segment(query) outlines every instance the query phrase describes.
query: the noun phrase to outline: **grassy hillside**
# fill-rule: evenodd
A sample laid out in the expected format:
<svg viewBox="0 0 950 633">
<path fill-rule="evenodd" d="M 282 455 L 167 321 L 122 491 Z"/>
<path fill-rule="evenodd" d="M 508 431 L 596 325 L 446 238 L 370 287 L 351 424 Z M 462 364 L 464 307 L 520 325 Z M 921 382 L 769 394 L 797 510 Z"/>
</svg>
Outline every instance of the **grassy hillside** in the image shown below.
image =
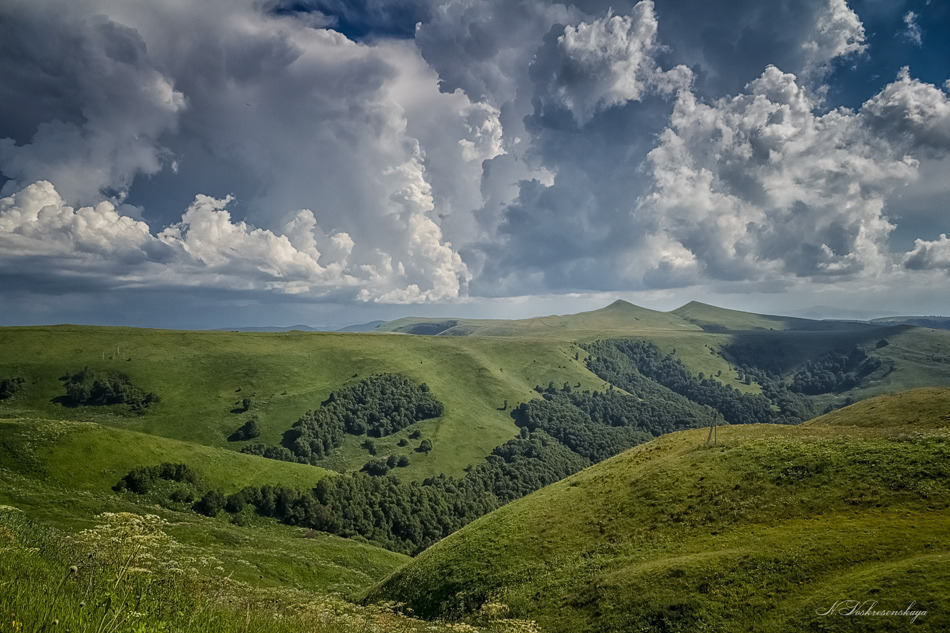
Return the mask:
<svg viewBox="0 0 950 633">
<path fill-rule="evenodd" d="M 240 454 L 228 436 L 253 416 L 263 433 L 252 441 L 275 445 L 298 418 L 341 388 L 388 371 L 427 385 L 445 413 L 374 440 L 377 455 L 408 455 L 412 463 L 390 471 L 402 479 L 417 480 L 443 473 L 457 477 L 484 460 L 492 450 L 520 433 L 510 414 L 518 403 L 537 398 L 536 384 L 606 391 L 609 386 L 586 367 L 587 343 L 606 338 L 646 339 L 689 370 L 754 394 L 778 380 L 789 386 L 797 374 L 835 350 L 860 349 L 873 367 L 853 388 L 815 395 L 819 408 L 907 388 L 950 384 L 950 332 L 905 326 L 892 327 L 765 317 L 692 303 L 666 314 L 620 302 L 589 313 L 514 321 L 404 320 L 384 325 L 389 333 L 272 333 L 190 332 L 71 326 L 0 328 L 0 504 L 18 507 L 34 520 L 73 533 L 96 525 L 102 512 L 156 513 L 168 522 L 165 529 L 190 559 L 213 561 L 207 569 L 255 588 L 324 593 L 360 593 L 408 560 L 362 541 L 286 526 L 245 511 L 240 528 L 224 513 L 213 519 L 156 505 L 158 498 L 110 490 L 131 468 L 180 461 L 199 471 L 209 487 L 226 492 L 269 483 L 309 491 L 324 477 L 349 481 L 323 469 Z M 826 597 L 869 596 L 933 606 L 947 592 L 948 492 L 948 390 L 930 389 L 857 404 L 799 427 L 737 426 L 720 428 L 718 446 L 705 448 L 705 430 L 672 434 L 622 454 L 484 517 L 418 556 L 370 594 L 406 601 L 424 615 L 465 613 L 495 599 L 511 605 L 512 615 L 540 620 L 547 630 L 743 630 L 765 616 L 761 629 L 835 630 L 841 622 L 811 616 Z M 141 416 L 122 406 L 63 406 L 64 376 L 86 369 L 126 373 L 131 384 L 162 399 Z M 361 436 L 348 436 L 323 464 L 337 470 L 356 470 L 371 458 Z M 561 463 L 515 468 L 512 486 Z M 934 609 L 922 625 L 949 624 Z M 380 503 L 372 496 L 358 506 L 372 513 Z M 415 451 L 422 438 L 432 442 L 430 453 Z M 376 532 L 337 532 L 377 539 Z M 858 534 L 867 548 L 848 547 Z M 16 570 L 17 560 L 0 559 L 0 564 Z M 340 511 L 357 507 L 350 494 Z M 46 582 L 24 576 L 20 586 Z"/>
<path fill-rule="evenodd" d="M 330 473 L 320 468 L 272 460 L 91 423 L 29 419 L 25 420 L 0 420 L 0 503 L 19 508 L 35 519 L 71 532 L 93 526 L 99 513 L 120 511 L 159 514 L 173 523 L 169 530 L 190 552 L 218 558 L 233 578 L 263 586 L 283 586 L 351 592 L 366 585 L 405 560 L 404 556 L 375 547 L 321 533 L 304 540 L 302 530 L 260 521 L 255 525 L 240 527 L 187 512 L 171 512 L 132 495 L 116 495 L 110 488 L 133 467 L 171 462 L 184 463 L 197 470 L 210 485 L 230 492 L 249 485 L 281 484 L 307 490 Z"/>
<path fill-rule="evenodd" d="M 424 552 L 370 592 L 368 597 L 403 600 L 420 614 L 464 613 L 495 597 L 511 606 L 514 615 L 533 618 L 549 631 L 747 631 L 898 630 L 909 625 L 910 616 L 854 617 L 821 614 L 839 600 L 877 601 L 881 610 L 902 610 L 912 603 L 928 613 L 915 622 L 919 630 L 943 631 L 950 627 L 950 614 L 943 605 L 950 590 L 950 437 L 946 415 L 947 388 L 865 403 L 868 411 L 898 411 L 914 401 L 927 422 L 916 423 L 910 435 L 902 416 L 881 415 L 870 421 L 851 408 L 799 427 L 757 425 L 719 428 L 717 446 L 705 446 L 706 430 L 678 432 L 633 449 L 489 514 Z"/>
<path fill-rule="evenodd" d="M 946 428 L 950 428 L 950 388 L 923 388 L 886 396 L 877 396 L 806 422 L 804 426 L 824 426 L 833 427 L 850 426 L 870 428 L 881 427 L 896 429 L 902 428 L 909 432 Z"/>
<path fill-rule="evenodd" d="M 533 386 L 566 383 L 602 390 L 605 383 L 587 370 L 579 343 L 617 337 L 649 339 L 665 354 L 673 354 L 696 376 L 700 373 L 748 393 L 759 393 L 759 385 L 736 370 L 740 364 L 777 368 L 787 380 L 800 366 L 837 348 L 860 347 L 887 365 L 853 390 L 821 397 L 821 407 L 904 389 L 950 383 L 950 332 L 904 326 L 892 327 L 761 316 L 692 303 L 666 314 L 618 301 L 602 309 L 574 315 L 518 320 L 457 320 L 439 336 L 413 336 L 391 333 L 276 333 L 186 332 L 86 326 L 0 327 L 0 380 L 16 376 L 26 379 L 21 391 L 0 403 L 0 417 L 60 419 L 86 421 L 209 446 L 239 450 L 246 442 L 227 442 L 227 438 L 253 415 L 263 433 L 255 441 L 278 445 L 284 432 L 306 411 L 319 407 L 331 392 L 380 372 L 398 372 L 417 382 L 426 382 L 446 409 L 442 417 L 424 421 L 377 442 L 378 454 L 410 457 L 410 465 L 395 472 L 401 478 L 417 480 L 443 473 L 457 476 L 518 433 L 508 413 L 518 402 L 537 397 Z M 133 385 L 162 398 L 145 416 L 131 415 L 125 407 L 66 407 L 56 401 L 66 393 L 60 378 L 86 368 L 126 373 Z M 325 464 L 335 469 L 357 470 L 372 457 L 358 438 L 350 436 Z M 431 333 L 449 321 L 401 320 L 381 327 L 406 332 L 419 325 Z M 420 441 L 407 438 L 416 430 L 434 443 L 428 454 L 413 451 Z"/>
<path fill-rule="evenodd" d="M 870 326 L 862 323 L 845 321 L 824 321 L 784 316 L 764 315 L 728 309 L 693 301 L 669 313 L 677 316 L 708 331 L 784 330 L 800 330 L 811 331 L 853 329 L 864 329 Z"/>
<path fill-rule="evenodd" d="M 0 464 L 13 471 L 71 488 L 107 493 L 116 482 L 133 468 L 167 462 L 184 463 L 198 470 L 211 487 L 233 492 L 249 485 L 281 484 L 304 489 L 313 487 L 324 476 L 336 474 L 321 468 L 264 458 L 87 422 L 18 419 L 0 421 Z"/>
<path fill-rule="evenodd" d="M 398 453 L 396 442 L 417 428 L 434 443 L 430 454 L 411 453 L 412 464 L 400 474 L 413 479 L 444 473 L 457 474 L 518 433 L 503 403 L 513 404 L 534 396 L 533 387 L 550 381 L 600 387 L 603 383 L 585 369 L 578 347 L 567 341 L 504 340 L 488 338 L 455 339 L 373 334 L 186 332 L 97 327 L 57 326 L 53 327 L 0 328 L 0 378 L 19 376 L 27 380 L 19 394 L 0 402 L 0 417 L 81 420 L 216 447 L 238 449 L 243 443 L 229 443 L 226 438 L 252 416 L 257 416 L 262 433 L 258 441 L 279 444 L 283 432 L 308 410 L 318 408 L 331 392 L 379 372 L 395 372 L 431 386 L 433 395 L 446 404 L 443 417 L 423 422 L 380 442 L 380 449 Z M 65 393 L 60 377 L 87 368 L 125 372 L 136 387 L 158 394 L 162 401 L 142 416 L 130 415 L 123 406 L 67 408 L 53 401 Z M 370 457 L 355 438 L 343 448 L 342 465 L 356 470 Z M 250 400 L 249 411 L 241 411 L 244 397 Z"/>
</svg>

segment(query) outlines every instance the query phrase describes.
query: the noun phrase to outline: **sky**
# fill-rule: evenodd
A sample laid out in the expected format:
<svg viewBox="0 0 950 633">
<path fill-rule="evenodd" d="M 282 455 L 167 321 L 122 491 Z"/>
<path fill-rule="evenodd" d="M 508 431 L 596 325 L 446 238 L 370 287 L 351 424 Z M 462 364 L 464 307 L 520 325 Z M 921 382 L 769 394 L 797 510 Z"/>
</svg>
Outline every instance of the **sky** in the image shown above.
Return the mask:
<svg viewBox="0 0 950 633">
<path fill-rule="evenodd" d="M 950 312 L 950 4 L 941 0 L 579 0 L 561 3 L 536 0 L 5 0 L 0 5 L 0 325 L 79 323 L 196 329 L 296 324 L 335 326 L 406 316 L 523 317 L 594 309 L 619 299 L 667 311 L 692 300 L 756 312 L 850 318 Z"/>
</svg>

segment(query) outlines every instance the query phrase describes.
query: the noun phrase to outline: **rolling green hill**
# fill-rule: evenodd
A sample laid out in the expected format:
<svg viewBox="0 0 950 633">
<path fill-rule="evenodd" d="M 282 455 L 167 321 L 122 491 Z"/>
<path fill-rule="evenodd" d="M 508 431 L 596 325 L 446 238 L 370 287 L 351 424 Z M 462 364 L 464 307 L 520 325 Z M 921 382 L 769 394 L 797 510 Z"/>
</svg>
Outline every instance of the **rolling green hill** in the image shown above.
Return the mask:
<svg viewBox="0 0 950 633">
<path fill-rule="evenodd" d="M 922 388 L 890 395 L 871 398 L 806 422 L 803 426 L 849 426 L 870 428 L 883 427 L 894 429 L 902 428 L 909 432 L 946 428 L 950 428 L 950 388 Z"/>
<path fill-rule="evenodd" d="M 713 306 L 696 301 L 692 301 L 674 310 L 670 314 L 677 316 L 708 331 L 790 330 L 808 331 L 841 330 L 865 330 L 875 327 L 871 324 L 855 321 L 829 320 L 818 320 L 794 317 L 771 315 L 763 315 Z"/>
<path fill-rule="evenodd" d="M 495 598 L 550 630 L 660 630 L 727 629 L 761 611 L 769 617 L 761 630 L 780 630 L 787 620 L 803 631 L 834 627 L 809 615 L 824 596 L 865 593 L 932 603 L 933 591 L 946 591 L 947 531 L 947 422 L 950 376 L 950 331 L 762 316 L 693 303 L 665 314 L 618 301 L 598 311 L 521 320 L 405 319 L 385 324 L 373 333 L 273 332 L 189 332 L 86 326 L 0 327 L 0 503 L 24 510 L 32 519 L 72 532 L 91 527 L 102 512 L 157 513 L 168 522 L 167 532 L 194 557 L 213 557 L 227 575 L 249 586 L 349 594 L 364 590 L 409 560 L 365 541 L 425 546 L 487 510 L 600 459 L 655 434 L 705 421 L 712 411 L 757 402 L 753 419 L 773 419 L 787 401 L 805 402 L 815 412 L 898 390 L 932 387 L 891 398 L 866 400 L 798 427 L 722 426 L 716 447 L 705 447 L 705 429 L 660 437 L 485 516 L 423 553 L 371 593 L 407 601 L 422 614 L 463 613 Z M 373 457 L 364 436 L 350 435 L 316 467 L 238 453 L 250 441 L 276 446 L 294 422 L 335 394 L 383 373 L 399 373 L 445 406 L 441 416 L 422 420 L 372 441 L 377 458 L 408 456 L 410 465 L 390 470 L 399 480 L 334 474 L 358 470 Z M 270 485 L 300 492 L 291 511 L 229 510 L 212 519 L 164 502 L 172 497 L 111 491 L 132 468 L 182 462 L 200 473 L 206 490 L 227 493 Z M 159 396 L 140 416 L 124 404 L 67 406 L 65 378 L 88 369 L 88 375 L 128 376 L 117 386 Z M 426 518 L 403 542 L 381 531 L 379 495 L 411 533 L 413 518 Z M 249 441 L 229 441 L 229 436 L 253 417 L 262 434 Z M 638 349 L 655 364 L 639 367 L 622 350 Z M 865 536 L 873 555 L 841 546 Z M 895 544 L 914 525 L 913 536 Z"/>
<path fill-rule="evenodd" d="M 86 422 L 32 419 L 0 420 L 0 503 L 26 512 L 33 519 L 72 532 L 95 525 L 101 512 L 155 513 L 170 522 L 168 531 L 192 556 L 216 558 L 232 578 L 261 587 L 281 587 L 349 593 L 361 589 L 405 561 L 407 557 L 367 544 L 317 532 L 304 539 L 301 530 L 264 521 L 241 527 L 188 512 L 174 512 L 132 495 L 117 495 L 111 489 L 131 468 L 168 462 L 184 463 L 199 472 L 208 484 L 231 492 L 247 485 L 281 484 L 306 489 L 332 473 L 309 466 L 277 461 Z"/>
<path fill-rule="evenodd" d="M 302 488 L 312 487 L 324 477 L 336 474 L 319 467 L 273 460 L 92 423 L 34 419 L 0 420 L 0 464 L 15 472 L 79 490 L 107 492 L 132 468 L 166 462 L 183 463 L 199 471 L 210 486 L 232 492 L 249 485 L 280 484 Z"/>
<path fill-rule="evenodd" d="M 695 375 L 702 374 L 746 393 L 760 393 L 759 377 L 745 368 L 769 370 L 788 383 L 804 365 L 838 349 L 863 349 L 881 368 L 849 388 L 816 396 L 819 410 L 887 392 L 950 383 L 950 332 L 905 326 L 896 327 L 754 315 L 693 302 L 666 314 L 617 301 L 602 309 L 573 315 L 518 320 L 404 319 L 384 324 L 374 333 L 283 332 L 279 333 L 189 332 L 86 326 L 0 327 L 0 381 L 17 376 L 26 380 L 17 394 L 0 402 L 0 417 L 86 421 L 214 447 L 238 450 L 248 442 L 228 442 L 228 437 L 251 417 L 256 418 L 262 435 L 253 441 L 276 446 L 293 423 L 335 391 L 381 372 L 394 372 L 430 386 L 435 397 L 445 404 L 444 414 L 375 441 L 378 454 L 410 457 L 410 464 L 397 472 L 399 478 L 417 480 L 441 474 L 459 476 L 517 433 L 509 411 L 520 402 L 537 397 L 534 386 L 567 383 L 586 389 L 604 389 L 605 382 L 587 370 L 582 344 L 606 338 L 645 339 L 683 363 Z M 144 415 L 131 415 L 126 407 L 66 407 L 56 401 L 66 393 L 61 377 L 85 369 L 126 373 L 133 385 L 162 399 Z M 337 470 L 358 470 L 372 457 L 359 437 L 351 436 L 321 464 Z M 433 443 L 430 453 L 415 452 L 408 436 L 417 432 Z M 441 334 L 437 336 L 404 335 L 410 331 Z"/>
<path fill-rule="evenodd" d="M 443 473 L 462 474 L 464 468 L 483 459 L 492 449 L 518 434 L 504 406 L 534 397 L 533 387 L 550 381 L 600 387 L 604 383 L 586 370 L 578 348 L 568 341 L 503 340 L 490 338 L 453 339 L 373 334 L 184 332 L 101 327 L 57 326 L 0 328 L 0 378 L 19 376 L 27 381 L 16 395 L 0 402 L 0 417 L 61 419 L 91 422 L 216 447 L 238 449 L 244 444 L 226 439 L 251 416 L 258 418 L 262 442 L 278 444 L 284 432 L 308 410 L 317 408 L 333 391 L 379 372 L 395 372 L 431 387 L 433 395 L 445 404 L 445 414 L 378 441 L 380 451 L 400 453 L 397 442 L 417 429 L 434 444 L 430 454 L 411 453 L 412 461 L 403 476 L 419 479 Z M 124 372 L 135 385 L 162 398 L 143 416 L 130 415 L 124 407 L 65 407 L 54 400 L 65 393 L 61 377 L 85 368 Z M 351 437 L 331 466 L 357 469 L 371 456 L 360 447 L 361 440 Z M 250 409 L 242 411 L 242 399 L 250 399 Z"/>
<path fill-rule="evenodd" d="M 706 430 L 676 432 L 635 448 L 493 512 L 433 546 L 370 591 L 369 600 L 383 598 L 406 602 L 416 613 L 461 615 L 493 600 L 507 604 L 515 616 L 534 618 L 547 631 L 779 631 L 904 630 L 911 616 L 850 617 L 841 614 L 819 615 L 839 600 L 876 601 L 878 610 L 926 610 L 914 630 L 942 631 L 950 627 L 950 614 L 943 605 L 950 586 L 950 439 L 946 414 L 950 388 L 877 399 L 797 427 L 758 425 L 719 428 L 717 445 L 706 446 Z M 912 434 L 899 412 L 911 404 L 925 421 L 914 422 Z"/>
</svg>

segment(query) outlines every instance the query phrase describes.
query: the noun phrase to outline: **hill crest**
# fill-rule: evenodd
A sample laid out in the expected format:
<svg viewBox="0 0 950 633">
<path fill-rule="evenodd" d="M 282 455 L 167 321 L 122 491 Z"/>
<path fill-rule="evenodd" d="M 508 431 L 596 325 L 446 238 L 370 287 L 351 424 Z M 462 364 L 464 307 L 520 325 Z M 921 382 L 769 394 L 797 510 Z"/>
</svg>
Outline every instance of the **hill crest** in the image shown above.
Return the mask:
<svg viewBox="0 0 950 633">
<path fill-rule="evenodd" d="M 534 618 L 546 631 L 572 631 L 727 630 L 796 631 L 825 630 L 817 610 L 828 595 L 864 593 L 886 585 L 888 601 L 940 604 L 950 577 L 943 569 L 950 554 L 945 546 L 933 547 L 950 536 L 943 509 L 949 502 L 946 430 L 932 430 L 909 437 L 900 429 L 871 432 L 853 427 L 741 425 L 722 427 L 717 446 L 707 446 L 705 429 L 675 432 L 629 450 L 486 515 L 430 548 L 371 590 L 368 597 L 401 601 L 420 614 L 457 616 L 477 609 L 487 599 L 502 595 L 516 617 Z M 941 615 L 926 623 L 938 631 L 950 621 Z M 864 547 L 841 547 L 860 533 Z"/>
<path fill-rule="evenodd" d="M 572 314 L 540 316 L 521 319 L 485 319 L 406 317 L 380 324 L 375 331 L 383 332 L 443 336 L 514 336 L 547 337 L 568 334 L 575 336 L 596 333 L 612 336 L 635 335 L 640 332 L 655 332 L 659 331 L 723 333 L 738 332 L 792 331 L 815 332 L 869 330 L 883 325 L 849 320 L 819 320 L 788 316 L 761 314 L 730 309 L 694 301 L 667 312 L 653 310 L 619 299 L 601 308 Z"/>
</svg>

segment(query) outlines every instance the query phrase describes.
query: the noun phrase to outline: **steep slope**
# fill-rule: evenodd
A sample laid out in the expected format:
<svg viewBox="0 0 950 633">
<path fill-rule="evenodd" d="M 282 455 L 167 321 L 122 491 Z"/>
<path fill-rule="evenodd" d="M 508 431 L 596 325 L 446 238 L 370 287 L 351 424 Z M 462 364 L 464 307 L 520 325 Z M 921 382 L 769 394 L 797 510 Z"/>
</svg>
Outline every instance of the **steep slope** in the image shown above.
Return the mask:
<svg viewBox="0 0 950 633">
<path fill-rule="evenodd" d="M 490 599 L 507 603 L 515 615 L 534 618 L 549 631 L 784 631 L 849 630 L 854 620 L 840 614 L 820 615 L 838 600 L 877 601 L 880 610 L 927 610 L 916 622 L 920 630 L 942 631 L 950 627 L 950 614 L 941 606 L 950 588 L 950 437 L 944 418 L 914 428 L 934 427 L 909 436 L 901 418 L 882 417 L 862 428 L 838 424 L 856 412 L 846 412 L 800 428 L 759 425 L 719 428 L 717 445 L 706 446 L 706 430 L 676 432 L 628 451 L 492 513 L 430 548 L 368 593 L 370 600 L 382 598 L 404 601 L 417 612 L 429 615 L 467 613 Z M 893 630 L 908 625 L 911 616 L 882 616 L 861 621 L 866 630 Z M 900 400 L 877 405 L 900 409 Z"/>
<path fill-rule="evenodd" d="M 223 575 L 251 586 L 347 593 L 362 590 L 406 561 L 407 557 L 369 544 L 253 519 L 243 527 L 188 511 L 174 511 L 154 504 L 152 499 L 132 494 L 117 495 L 111 487 L 132 468 L 169 462 L 185 464 L 197 471 L 207 484 L 230 492 L 249 485 L 284 485 L 306 490 L 331 473 L 314 467 L 271 460 L 150 435 L 83 422 L 53 420 L 0 420 L 0 505 L 12 507 L 44 525 L 75 532 L 102 522 L 101 513 L 125 512 L 158 515 L 168 522 L 167 530 L 193 559 L 217 560 Z"/>
</svg>

